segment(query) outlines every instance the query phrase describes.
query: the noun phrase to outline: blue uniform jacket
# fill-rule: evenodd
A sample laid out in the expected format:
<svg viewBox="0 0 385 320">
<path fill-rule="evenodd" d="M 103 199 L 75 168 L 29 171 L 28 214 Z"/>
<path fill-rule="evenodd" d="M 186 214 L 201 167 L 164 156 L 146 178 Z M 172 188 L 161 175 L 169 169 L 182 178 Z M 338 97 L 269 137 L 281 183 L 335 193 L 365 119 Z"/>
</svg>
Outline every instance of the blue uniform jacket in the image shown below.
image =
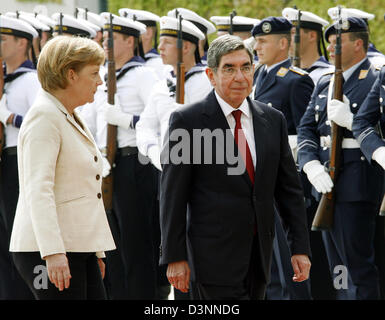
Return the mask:
<svg viewBox="0 0 385 320">
<path fill-rule="evenodd" d="M 299 124 L 309 102 L 314 86 L 312 79 L 308 75 L 308 73 L 301 69 L 292 67 L 289 58 L 278 65 L 271 69 L 261 87 L 255 89 L 254 99 L 267 104 L 281 111 L 285 116 L 287 122 L 289 135 L 296 135 L 296 128 Z M 256 80 L 259 73 L 264 67 L 260 67 L 255 73 L 254 78 Z"/>
<path fill-rule="evenodd" d="M 335 186 L 337 201 L 343 202 L 362 201 L 377 203 L 382 195 L 382 186 L 383 182 L 382 173 L 382 169 L 377 166 L 372 166 L 366 160 L 359 148 L 353 149 L 342 149 L 342 156 L 340 173 Z M 313 160 L 319 160 L 323 164 L 329 160 L 329 148 L 321 147 L 320 142 L 320 137 L 330 135 L 330 123 L 327 119 L 327 105 L 329 84 L 332 72 L 321 77 L 314 91 L 310 102 L 298 128 L 298 161 L 301 171 L 306 163 Z M 347 96 L 350 101 L 350 109 L 353 114 L 356 114 L 370 90 L 377 76 L 378 71 L 372 66 L 367 58 L 364 61 L 343 85 L 343 93 Z M 344 127 L 343 134 L 343 138 L 353 138 L 352 132 Z M 313 194 L 318 200 L 320 196 L 313 187 Z"/>
<path fill-rule="evenodd" d="M 354 118 L 352 129 L 355 137 L 360 144 L 361 149 L 367 159 L 371 162 L 372 160 L 372 155 L 375 150 L 380 147 L 385 146 L 385 143 L 382 139 L 383 135 L 385 132 L 385 117 L 384 113 L 385 97 L 385 65 L 379 73 L 377 78 L 370 92 L 367 96 L 361 107 Z"/>
</svg>

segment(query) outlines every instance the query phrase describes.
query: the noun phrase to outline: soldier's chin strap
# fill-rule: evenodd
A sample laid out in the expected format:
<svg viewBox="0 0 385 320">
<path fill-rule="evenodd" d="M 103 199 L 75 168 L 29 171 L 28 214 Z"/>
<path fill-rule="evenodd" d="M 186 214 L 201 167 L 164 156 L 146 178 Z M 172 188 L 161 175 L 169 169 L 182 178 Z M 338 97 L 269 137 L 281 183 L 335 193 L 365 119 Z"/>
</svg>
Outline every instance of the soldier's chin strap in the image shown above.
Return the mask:
<svg viewBox="0 0 385 320">
<path fill-rule="evenodd" d="M 321 47 L 321 51 L 320 54 L 324 56 L 327 61 L 329 61 L 327 52 L 324 38 L 322 34 L 322 33 L 321 31 L 320 36 L 321 40 L 320 40 L 322 48 Z"/>
</svg>

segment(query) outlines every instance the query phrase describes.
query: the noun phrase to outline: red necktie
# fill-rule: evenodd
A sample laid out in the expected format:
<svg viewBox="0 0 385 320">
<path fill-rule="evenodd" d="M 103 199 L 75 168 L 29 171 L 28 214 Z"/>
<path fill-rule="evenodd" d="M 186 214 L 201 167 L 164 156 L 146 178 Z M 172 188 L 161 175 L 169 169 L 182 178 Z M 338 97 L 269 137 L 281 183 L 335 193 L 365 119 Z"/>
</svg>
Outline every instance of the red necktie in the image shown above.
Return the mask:
<svg viewBox="0 0 385 320">
<path fill-rule="evenodd" d="M 242 111 L 238 110 L 231 112 L 235 119 L 236 123 L 234 133 L 234 137 L 242 157 L 246 164 L 246 169 L 249 175 L 252 184 L 254 184 L 254 167 L 252 159 L 250 150 L 244 133 L 242 128 L 240 119 L 242 114 Z"/>
</svg>

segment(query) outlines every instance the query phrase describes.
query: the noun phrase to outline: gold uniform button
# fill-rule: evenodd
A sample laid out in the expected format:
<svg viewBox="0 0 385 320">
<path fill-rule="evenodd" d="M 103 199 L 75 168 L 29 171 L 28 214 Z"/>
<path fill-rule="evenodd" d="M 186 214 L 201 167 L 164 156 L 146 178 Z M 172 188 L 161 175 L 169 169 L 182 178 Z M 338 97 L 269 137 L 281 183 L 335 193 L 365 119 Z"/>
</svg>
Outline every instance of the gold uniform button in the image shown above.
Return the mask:
<svg viewBox="0 0 385 320">
<path fill-rule="evenodd" d="M 96 176 L 96 180 L 99 180 L 100 179 L 100 175 L 98 173 Z"/>
<path fill-rule="evenodd" d="M 102 195 L 101 193 L 98 193 L 97 196 L 99 199 L 103 196 Z"/>
<path fill-rule="evenodd" d="M 97 162 L 98 161 L 98 157 L 96 156 L 94 156 L 94 161 Z"/>
</svg>

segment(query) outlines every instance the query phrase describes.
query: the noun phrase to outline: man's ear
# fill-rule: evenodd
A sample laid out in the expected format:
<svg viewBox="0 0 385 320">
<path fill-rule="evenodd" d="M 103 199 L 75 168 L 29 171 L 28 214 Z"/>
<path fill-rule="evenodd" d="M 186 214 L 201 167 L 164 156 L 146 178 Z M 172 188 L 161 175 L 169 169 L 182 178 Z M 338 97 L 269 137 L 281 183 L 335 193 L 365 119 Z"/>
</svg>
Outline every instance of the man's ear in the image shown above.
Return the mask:
<svg viewBox="0 0 385 320">
<path fill-rule="evenodd" d="M 213 87 L 215 87 L 216 83 L 214 75 L 214 70 L 208 67 L 207 67 L 205 71 L 208 78 Z"/>
</svg>

